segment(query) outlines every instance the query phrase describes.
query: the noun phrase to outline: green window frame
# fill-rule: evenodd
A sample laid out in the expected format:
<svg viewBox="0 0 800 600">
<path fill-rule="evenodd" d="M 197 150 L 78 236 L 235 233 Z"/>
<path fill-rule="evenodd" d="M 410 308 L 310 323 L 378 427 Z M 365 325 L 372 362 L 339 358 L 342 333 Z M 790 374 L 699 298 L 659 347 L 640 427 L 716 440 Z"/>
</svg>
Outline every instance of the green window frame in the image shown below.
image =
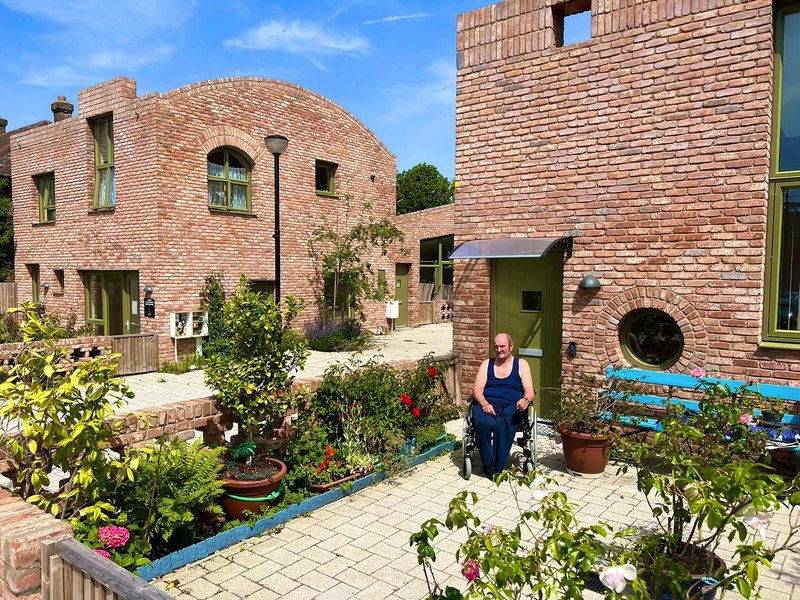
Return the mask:
<svg viewBox="0 0 800 600">
<path fill-rule="evenodd" d="M 315 162 L 315 190 L 317 194 L 334 196 L 335 194 L 335 176 L 338 164 L 317 160 Z"/>
<path fill-rule="evenodd" d="M 94 141 L 95 177 L 93 208 L 99 210 L 115 208 L 116 204 L 115 157 L 113 133 L 113 117 L 109 115 L 93 120 L 91 124 Z"/>
<path fill-rule="evenodd" d="M 229 148 L 217 148 L 208 154 L 207 161 L 208 185 L 208 205 L 210 209 L 237 212 L 251 212 L 251 162 L 242 152 Z"/>
<path fill-rule="evenodd" d="M 26 266 L 31 278 L 32 301 L 35 303 L 40 303 L 40 268 L 39 264 L 27 264 Z"/>
<path fill-rule="evenodd" d="M 39 212 L 38 223 L 54 223 L 56 219 L 55 194 L 55 187 L 54 172 L 41 174 L 34 177 L 38 195 Z"/>
<path fill-rule="evenodd" d="M 787 94 L 786 89 L 792 90 L 800 86 L 800 2 L 775 9 L 775 26 L 773 117 L 767 243 L 767 266 L 765 274 L 765 290 L 764 317 L 762 337 L 765 345 L 797 349 L 800 342 L 800 325 L 798 321 L 800 310 L 800 96 Z M 796 135 L 787 135 L 790 131 Z"/>
</svg>

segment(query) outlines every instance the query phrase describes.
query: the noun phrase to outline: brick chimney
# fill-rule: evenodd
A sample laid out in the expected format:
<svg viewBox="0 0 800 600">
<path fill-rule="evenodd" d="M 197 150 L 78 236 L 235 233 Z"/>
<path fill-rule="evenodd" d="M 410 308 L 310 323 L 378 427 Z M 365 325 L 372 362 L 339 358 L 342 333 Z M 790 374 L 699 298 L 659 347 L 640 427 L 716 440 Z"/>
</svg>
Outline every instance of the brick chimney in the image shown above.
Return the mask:
<svg viewBox="0 0 800 600">
<path fill-rule="evenodd" d="M 74 110 L 74 105 L 66 101 L 66 96 L 59 96 L 57 100 L 50 105 L 54 116 L 54 123 L 66 119 L 70 119 Z"/>
<path fill-rule="evenodd" d="M 6 119 L 0 118 L 0 134 L 2 134 L 6 133 L 6 128 L 8 124 L 8 122 Z"/>
</svg>

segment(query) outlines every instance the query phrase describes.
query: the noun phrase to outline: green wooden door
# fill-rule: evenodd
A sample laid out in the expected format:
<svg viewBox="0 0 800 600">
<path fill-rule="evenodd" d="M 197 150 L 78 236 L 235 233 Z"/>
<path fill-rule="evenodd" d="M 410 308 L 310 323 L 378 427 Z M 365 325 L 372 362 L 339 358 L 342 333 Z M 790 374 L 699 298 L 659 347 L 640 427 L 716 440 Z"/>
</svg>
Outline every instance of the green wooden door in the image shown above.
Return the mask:
<svg viewBox="0 0 800 600">
<path fill-rule="evenodd" d="M 396 265 L 395 288 L 395 300 L 399 300 L 399 316 L 395 323 L 395 326 L 408 326 L 408 276 L 410 265 L 397 263 Z"/>
<path fill-rule="evenodd" d="M 526 360 L 530 364 L 536 396 L 540 401 L 541 413 L 546 416 L 550 413 L 556 399 L 555 391 L 558 386 L 561 373 L 561 340 L 563 257 L 559 252 L 537 259 L 497 259 L 492 262 L 492 333 L 508 332 L 514 342 L 517 356 Z"/>
<path fill-rule="evenodd" d="M 97 334 L 104 335 L 121 335 L 139 333 L 140 326 L 139 319 L 139 285 L 138 272 L 111 271 L 105 272 L 87 272 L 84 276 L 86 295 L 86 320 L 88 324 L 93 325 Z"/>
</svg>

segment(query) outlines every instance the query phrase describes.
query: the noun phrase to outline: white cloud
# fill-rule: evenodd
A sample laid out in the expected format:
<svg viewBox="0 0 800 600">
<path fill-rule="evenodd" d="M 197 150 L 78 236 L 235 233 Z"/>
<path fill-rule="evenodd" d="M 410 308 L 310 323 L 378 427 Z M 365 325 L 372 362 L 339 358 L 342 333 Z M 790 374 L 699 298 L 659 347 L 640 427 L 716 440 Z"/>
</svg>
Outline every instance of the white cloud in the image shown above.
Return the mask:
<svg viewBox="0 0 800 600">
<path fill-rule="evenodd" d="M 444 109 L 455 112 L 455 92 L 456 70 L 454 61 L 437 60 L 425 70 L 426 76 L 414 84 L 395 87 L 389 91 L 389 105 L 384 113 L 383 119 L 393 123 L 403 122 L 435 111 L 440 112 Z"/>
<path fill-rule="evenodd" d="M 0 0 L 1 4 L 12 10 L 27 14 L 42 22 L 35 38 L 37 52 L 25 55 L 13 68 L 23 83 L 40 86 L 67 86 L 94 83 L 105 77 L 119 75 L 122 69 L 127 74 L 145 65 L 165 60 L 171 56 L 174 48 L 172 42 L 192 12 L 195 2 L 176 0 L 38 0 L 34 2 L 23 0 Z M 54 57 L 58 57 L 58 64 L 54 64 Z"/>
<path fill-rule="evenodd" d="M 362 24 L 369 25 L 394 22 L 404 20 L 430 17 L 430 13 L 411 13 L 413 14 L 399 15 L 393 15 L 378 19 L 364 21 Z"/>
<path fill-rule="evenodd" d="M 227 47 L 254 50 L 272 50 L 305 57 L 319 66 L 316 57 L 344 54 L 363 55 L 369 50 L 369 43 L 366 39 L 356 35 L 347 35 L 332 31 L 329 24 L 325 27 L 313 22 L 299 20 L 285 21 L 271 20 L 248 30 L 241 37 L 229 39 L 223 43 Z"/>
</svg>

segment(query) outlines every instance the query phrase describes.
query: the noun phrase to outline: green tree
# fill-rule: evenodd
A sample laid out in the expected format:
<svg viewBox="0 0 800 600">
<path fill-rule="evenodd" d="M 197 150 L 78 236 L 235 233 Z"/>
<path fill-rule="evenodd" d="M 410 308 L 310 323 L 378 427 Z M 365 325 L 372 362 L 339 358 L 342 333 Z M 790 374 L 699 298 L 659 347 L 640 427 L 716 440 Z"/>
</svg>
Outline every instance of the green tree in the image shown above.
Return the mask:
<svg viewBox="0 0 800 600">
<path fill-rule="evenodd" d="M 12 205 L 10 195 L 10 187 L 8 178 L 0 178 L 0 281 L 6 281 L 12 279 L 14 274 L 14 246 Z"/>
<path fill-rule="evenodd" d="M 352 197 L 345 196 L 346 211 L 343 219 L 338 219 L 333 226 L 325 220 L 313 230 L 311 240 L 311 254 L 317 260 L 319 285 L 317 292 L 317 301 L 320 306 L 322 318 L 339 315 L 346 317 L 346 308 L 353 309 L 359 320 L 364 321 L 363 304 L 364 300 L 380 300 L 386 295 L 386 283 L 373 278 L 372 266 L 362 259 L 378 247 L 385 256 L 391 243 L 404 241 L 404 235 L 388 216 L 378 220 L 372 215 L 372 204 L 366 200 L 357 212 L 358 217 L 355 221 Z M 326 314 L 329 303 L 333 310 L 332 315 Z"/>
<path fill-rule="evenodd" d="M 396 207 L 397 214 L 403 214 L 443 205 L 453 202 L 454 184 L 440 173 L 435 166 L 424 163 L 420 163 L 409 169 L 397 174 Z"/>
</svg>

